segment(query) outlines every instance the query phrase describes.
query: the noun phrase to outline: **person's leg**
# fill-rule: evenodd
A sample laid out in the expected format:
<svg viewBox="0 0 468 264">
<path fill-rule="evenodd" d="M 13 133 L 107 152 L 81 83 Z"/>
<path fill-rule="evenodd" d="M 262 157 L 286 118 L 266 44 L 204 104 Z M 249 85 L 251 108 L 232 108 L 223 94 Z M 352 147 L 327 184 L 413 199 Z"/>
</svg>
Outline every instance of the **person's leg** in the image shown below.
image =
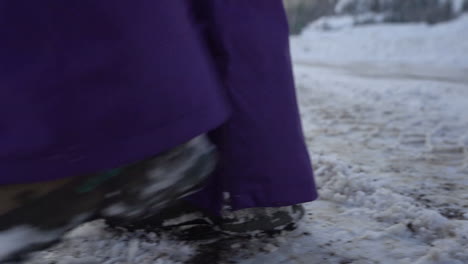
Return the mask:
<svg viewBox="0 0 468 264">
<path fill-rule="evenodd" d="M 207 187 L 187 199 L 188 203 L 181 203 L 177 205 L 179 209 L 170 209 L 171 213 L 158 215 L 142 224 L 147 225 L 162 223 L 165 217 L 188 219 L 187 226 L 193 225 L 195 219 L 203 215 L 218 219 L 222 214 L 225 221 L 217 221 L 226 230 L 236 232 L 277 227 L 287 227 L 304 215 L 304 208 L 294 205 L 314 200 L 317 196 L 309 157 L 304 140 L 296 99 L 289 49 L 289 39 L 287 19 L 281 0 L 263 0 L 259 1 L 241 0 L 232 1 L 218 0 L 191 1 L 192 11 L 210 55 L 224 86 L 224 92 L 233 109 L 231 117 L 225 124 L 210 133 L 211 138 L 220 151 L 220 162 Z M 224 212 L 220 211 L 225 201 L 235 212 Z M 179 218 L 185 212 L 190 212 L 193 217 Z M 229 193 L 229 199 L 223 200 L 223 193 Z M 259 207 L 268 207 L 265 209 L 254 209 Z M 185 224 L 177 221 L 177 225 Z M 198 214 L 192 213 L 198 210 Z"/>
<path fill-rule="evenodd" d="M 26 184 L 0 185 L 0 215 L 2 215 L 8 211 L 21 205 L 34 200 L 50 192 L 55 189 L 59 188 L 73 180 L 73 177 L 70 177 L 57 180 Z"/>
<path fill-rule="evenodd" d="M 226 70 L 222 77 L 226 92 L 233 109 L 231 119 L 212 134 L 214 141 L 220 150 L 221 165 L 216 173 L 217 181 L 222 183 L 222 191 L 230 192 L 230 203 L 234 210 L 252 207 L 269 207 L 286 206 L 311 201 L 317 197 L 310 160 L 304 141 L 297 105 L 289 51 L 289 40 L 287 19 L 281 0 L 251 1 L 247 0 L 231 1 L 207 0 L 211 3 L 210 18 L 214 20 L 206 26 L 211 28 L 212 38 L 224 49 L 222 55 L 215 58 L 219 64 L 225 64 Z M 206 189 L 194 197 L 193 202 L 201 207 L 212 208 L 202 196 L 212 196 L 213 189 Z"/>
<path fill-rule="evenodd" d="M 29 248 L 44 245 L 59 238 L 64 231 L 83 221 L 102 215 L 121 220 L 142 216 L 159 209 L 167 202 L 188 194 L 207 176 L 208 171 L 196 161 L 205 156 L 189 147 L 179 155 L 184 165 L 172 157 L 184 143 L 221 125 L 229 117 L 229 106 L 221 95 L 220 88 L 198 36 L 189 18 L 185 1 L 161 0 L 155 1 L 99 0 L 65 1 L 4 0 L 0 6 L 0 30 L 3 36 L 0 45 L 0 186 L 8 186 L 9 192 L 0 202 L 4 204 L 0 218 L 0 259 Z M 30 199 L 17 199 L 11 196 L 22 196 L 21 191 L 30 189 L 28 185 L 33 182 L 41 183 L 34 188 L 40 190 Z M 81 174 L 67 183 L 55 185 L 49 182 Z M 213 164 L 210 157 L 204 164 Z"/>
<path fill-rule="evenodd" d="M 36 183 L 0 186 L 0 261 L 19 255 L 24 252 L 42 248 L 56 241 L 66 231 L 86 221 L 100 217 L 104 217 L 122 222 L 130 222 L 150 216 L 157 212 L 168 204 L 199 189 L 205 180 L 215 167 L 216 159 L 213 145 L 204 137 L 198 137 L 188 142 L 151 158 L 108 171 L 80 176 L 66 178 L 59 180 Z"/>
</svg>

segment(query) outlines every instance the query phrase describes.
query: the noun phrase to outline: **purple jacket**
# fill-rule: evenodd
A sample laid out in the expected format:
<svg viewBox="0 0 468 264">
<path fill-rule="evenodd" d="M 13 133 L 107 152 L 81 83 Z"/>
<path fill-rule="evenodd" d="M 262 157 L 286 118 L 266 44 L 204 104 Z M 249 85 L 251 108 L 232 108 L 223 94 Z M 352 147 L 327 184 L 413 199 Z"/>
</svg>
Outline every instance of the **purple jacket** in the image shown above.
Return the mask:
<svg viewBox="0 0 468 264">
<path fill-rule="evenodd" d="M 223 191 L 231 192 L 235 209 L 256 206 L 284 205 L 314 200 L 316 195 L 310 162 L 304 143 L 296 102 L 289 53 L 287 24 L 281 0 L 157 0 L 130 1 L 126 0 L 4 0 L 0 5 L 0 185 L 53 179 L 108 169 L 151 156 L 181 143 L 203 132 L 210 131 L 213 140 L 221 150 L 221 163 L 208 188 L 191 198 L 201 206 L 215 210 L 219 207 L 220 196 Z"/>
</svg>

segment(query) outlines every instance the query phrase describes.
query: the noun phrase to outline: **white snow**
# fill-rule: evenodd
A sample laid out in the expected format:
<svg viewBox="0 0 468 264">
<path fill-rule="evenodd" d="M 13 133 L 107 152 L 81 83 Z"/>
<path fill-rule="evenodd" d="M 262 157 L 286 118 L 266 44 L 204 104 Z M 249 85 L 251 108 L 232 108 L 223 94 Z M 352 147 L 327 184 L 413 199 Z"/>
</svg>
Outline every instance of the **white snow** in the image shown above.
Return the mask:
<svg viewBox="0 0 468 264">
<path fill-rule="evenodd" d="M 20 225 L 0 232 L 0 261 L 6 257 L 17 253 L 22 250 L 26 246 L 33 246 L 39 243 L 47 243 L 51 242 L 55 240 L 68 229 L 71 227 L 76 226 L 77 223 L 83 222 L 83 220 L 88 219 L 90 214 L 84 213 L 73 218 L 70 222 L 68 227 L 59 228 L 57 229 L 44 231 L 28 225 Z"/>
<path fill-rule="evenodd" d="M 369 63 L 378 67 L 385 67 L 392 66 L 397 67 L 414 66 L 434 66 L 430 69 L 436 71 L 440 68 L 459 70 L 468 68 L 468 43 L 467 39 L 468 31 L 468 15 L 464 15 L 454 22 L 442 23 L 432 27 L 426 24 L 393 24 L 371 25 L 356 27 L 345 26 L 345 22 L 336 23 L 343 24 L 342 30 L 322 32 L 313 22 L 300 36 L 292 37 L 292 54 L 296 63 L 312 63 L 346 65 L 352 63 Z"/>
<path fill-rule="evenodd" d="M 29 245 L 41 242 L 46 242 L 53 241 L 58 236 L 56 235 L 61 233 L 60 231 L 42 232 L 41 231 L 28 226 L 20 226 L 4 231 L 0 232 L 0 259 L 4 258 L 10 254 L 17 251 L 22 248 L 25 243 Z"/>
<path fill-rule="evenodd" d="M 416 263 L 458 264 L 468 263 L 468 143 L 468 15 L 454 22 L 431 27 L 423 25 L 378 25 L 343 29 L 339 31 L 323 32 L 312 28 L 292 40 L 295 69 L 304 128 L 315 168 L 321 199 L 307 205 L 309 215 L 300 230 L 287 236 L 288 241 L 277 252 L 251 258 L 246 263 Z M 311 235 L 304 237 L 300 231 Z"/>
<path fill-rule="evenodd" d="M 61 264 L 87 264 L 94 263 L 99 264 L 103 263 L 108 264 L 128 264 L 132 263 L 145 264 L 167 264 L 182 263 L 194 254 L 194 248 L 186 243 L 173 240 L 164 235 L 159 235 L 149 232 L 137 231 L 133 232 L 117 231 L 108 231 L 103 221 L 97 221 L 85 224 L 69 233 L 65 238 L 63 242 L 50 250 L 36 253 L 32 257 L 27 263 L 36 264 L 54 263 L 56 261 Z"/>
<path fill-rule="evenodd" d="M 377 25 L 343 29 L 331 32 L 322 32 L 311 27 L 301 35 L 292 39 L 293 56 L 300 104 L 306 138 L 311 154 L 321 197 L 318 201 L 306 204 L 308 214 L 299 229 L 278 238 L 235 241 L 229 246 L 224 262 L 233 261 L 242 264 L 290 264 L 304 263 L 309 264 L 344 263 L 363 264 L 371 263 L 388 264 L 463 264 L 468 262 L 468 15 L 455 21 L 431 27 L 423 24 Z M 84 225 L 70 233 L 61 244 L 49 250 L 35 254 L 28 264 L 51 263 L 55 260 L 59 264 L 92 263 L 116 264 L 121 263 L 182 263 L 194 255 L 200 243 L 178 241 L 164 235 L 144 232 L 111 232 L 99 221 Z"/>
</svg>

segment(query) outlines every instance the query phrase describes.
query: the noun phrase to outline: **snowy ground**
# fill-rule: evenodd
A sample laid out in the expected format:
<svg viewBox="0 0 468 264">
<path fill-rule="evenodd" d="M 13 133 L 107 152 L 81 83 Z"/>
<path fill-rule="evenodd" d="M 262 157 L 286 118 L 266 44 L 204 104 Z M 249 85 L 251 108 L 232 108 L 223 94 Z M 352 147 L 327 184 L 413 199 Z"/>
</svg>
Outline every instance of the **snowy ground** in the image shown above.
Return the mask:
<svg viewBox="0 0 468 264">
<path fill-rule="evenodd" d="M 370 263 L 465 264 L 468 260 L 468 15 L 457 21 L 432 27 L 421 25 L 377 25 L 327 32 L 315 31 L 312 26 L 300 36 L 292 39 L 293 54 L 299 97 L 307 140 L 314 163 L 321 196 L 320 200 L 306 205 L 309 213 L 298 230 L 275 239 L 221 241 L 209 246 L 175 240 L 160 234 L 137 232 L 118 233 L 107 230 L 100 221 L 88 224 L 70 233 L 63 243 L 48 251 L 37 253 L 29 263 L 86 264 L 95 263 L 118 264 L 131 263 L 164 264 L 183 263 L 196 255 L 199 248 L 208 249 L 208 255 L 198 263 L 287 264 L 305 263 L 365 264 Z M 210 254 L 224 260 L 211 260 Z"/>
</svg>

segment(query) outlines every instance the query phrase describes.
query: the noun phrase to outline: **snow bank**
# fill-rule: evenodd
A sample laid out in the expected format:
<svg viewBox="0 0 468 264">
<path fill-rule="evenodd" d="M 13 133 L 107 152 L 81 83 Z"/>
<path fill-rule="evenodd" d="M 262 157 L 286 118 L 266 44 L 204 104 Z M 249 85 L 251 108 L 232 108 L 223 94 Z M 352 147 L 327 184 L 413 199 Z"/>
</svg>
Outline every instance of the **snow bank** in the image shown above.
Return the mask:
<svg viewBox="0 0 468 264">
<path fill-rule="evenodd" d="M 444 67 L 468 68 L 468 61 L 467 57 L 468 51 L 468 14 L 452 22 L 439 24 L 432 26 L 425 24 L 387 24 L 355 27 L 351 27 L 349 19 L 330 22 L 342 30 L 327 32 L 319 30 L 322 26 L 313 23 L 299 36 L 292 38 L 292 54 L 296 62 L 344 64 L 352 62 L 368 62 L 380 64 L 423 64 Z M 317 24 L 325 23 L 320 19 Z"/>
</svg>

